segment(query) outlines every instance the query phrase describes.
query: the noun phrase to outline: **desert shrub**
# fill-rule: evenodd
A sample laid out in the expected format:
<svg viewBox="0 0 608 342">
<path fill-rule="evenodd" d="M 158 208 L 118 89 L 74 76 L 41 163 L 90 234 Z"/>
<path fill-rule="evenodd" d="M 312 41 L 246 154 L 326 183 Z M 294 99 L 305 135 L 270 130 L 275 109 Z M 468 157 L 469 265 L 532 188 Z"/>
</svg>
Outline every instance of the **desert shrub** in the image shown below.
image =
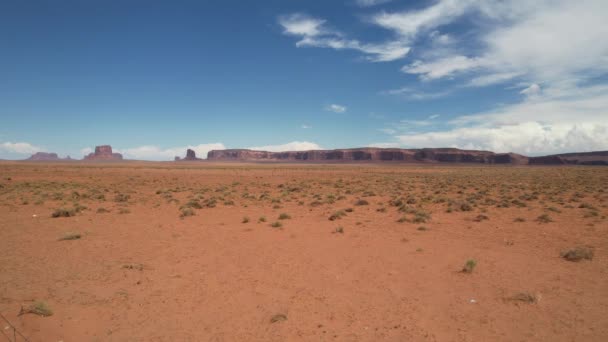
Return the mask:
<svg viewBox="0 0 608 342">
<path fill-rule="evenodd" d="M 576 262 L 580 261 L 584 259 L 588 260 L 592 260 L 594 255 L 594 254 L 593 250 L 587 247 L 576 247 L 564 251 L 561 253 L 561 257 L 569 261 L 573 261 Z"/>
<path fill-rule="evenodd" d="M 479 222 L 486 220 L 489 220 L 489 217 L 485 215 L 481 214 L 479 215 L 474 218 L 474 221 Z"/>
<path fill-rule="evenodd" d="M 20 312 L 19 315 L 31 313 L 31 314 L 35 314 L 40 316 L 47 317 L 53 315 L 53 312 L 47 303 L 42 301 L 37 301 L 27 307 L 22 307 Z"/>
<path fill-rule="evenodd" d="M 270 323 L 275 323 L 287 320 L 287 316 L 284 314 L 275 314 L 277 315 L 273 315 L 270 320 Z"/>
<path fill-rule="evenodd" d="M 101 207 L 99 208 L 98 208 L 96 212 L 100 214 L 103 213 L 107 213 L 110 211 L 102 207 Z"/>
<path fill-rule="evenodd" d="M 546 223 L 553 222 L 553 221 L 549 215 L 547 214 L 543 214 L 539 216 L 536 221 L 540 223 Z"/>
<path fill-rule="evenodd" d="M 315 207 L 322 205 L 323 203 L 317 200 L 316 200 L 312 202 L 311 201 L 310 206 Z"/>
<path fill-rule="evenodd" d="M 271 227 L 276 228 L 280 228 L 282 227 L 282 223 L 278 221 L 276 221 L 272 223 L 271 226 Z"/>
<path fill-rule="evenodd" d="M 249 217 L 245 216 L 244 218 L 243 216 L 242 223 L 248 223 L 250 221 Z"/>
<path fill-rule="evenodd" d="M 334 232 L 337 233 L 343 234 L 344 232 L 344 228 L 341 226 L 340 226 L 336 228 Z"/>
<path fill-rule="evenodd" d="M 59 241 L 70 240 L 76 240 L 81 238 L 81 234 L 79 233 L 67 233 L 62 236 L 62 237 L 58 239 Z"/>
<path fill-rule="evenodd" d="M 369 202 L 368 201 L 363 199 L 360 199 L 356 201 L 355 204 L 356 205 L 358 206 L 369 205 Z"/>
<path fill-rule="evenodd" d="M 413 220 L 411 220 L 415 223 L 425 223 L 429 221 L 431 217 L 429 213 L 422 211 L 417 211 L 414 216 Z"/>
<path fill-rule="evenodd" d="M 118 214 L 129 214 L 131 211 L 129 209 L 125 208 L 120 208 L 118 212 Z"/>
<path fill-rule="evenodd" d="M 337 210 L 339 211 L 334 212 L 329 218 L 331 221 L 339 219 L 346 215 L 345 211 L 341 210 Z"/>
<path fill-rule="evenodd" d="M 467 260 L 461 271 L 464 273 L 472 273 L 475 268 L 477 264 L 476 260 L 472 259 L 468 259 L 470 260 Z"/>
<path fill-rule="evenodd" d="M 181 207 L 184 208 L 189 208 L 198 209 L 202 209 L 203 206 L 201 204 L 197 199 L 192 199 L 190 200 Z"/>
<path fill-rule="evenodd" d="M 258 220 L 258 222 L 266 222 L 266 218 L 265 216 L 261 216 Z"/>
<path fill-rule="evenodd" d="M 126 202 L 130 199 L 130 195 L 126 194 L 119 193 L 115 195 L 114 200 L 116 202 Z"/>
<path fill-rule="evenodd" d="M 291 216 L 289 214 L 285 213 L 281 213 L 278 218 L 280 220 L 291 219 Z"/>
<path fill-rule="evenodd" d="M 509 298 L 507 299 L 514 301 L 522 302 L 532 304 L 537 302 L 538 301 L 537 297 L 533 294 L 526 292 L 520 292 Z"/>
<path fill-rule="evenodd" d="M 514 222 L 525 222 L 526 220 L 524 218 L 518 217 L 514 219 Z"/>
<path fill-rule="evenodd" d="M 76 215 L 76 211 L 72 209 L 68 209 L 60 208 L 61 209 L 57 209 L 52 213 L 52 217 L 54 218 L 63 217 L 71 217 Z"/>
<path fill-rule="evenodd" d="M 180 217 L 184 217 L 193 216 L 195 215 L 195 211 L 191 208 L 184 208 L 181 210 Z"/>
</svg>

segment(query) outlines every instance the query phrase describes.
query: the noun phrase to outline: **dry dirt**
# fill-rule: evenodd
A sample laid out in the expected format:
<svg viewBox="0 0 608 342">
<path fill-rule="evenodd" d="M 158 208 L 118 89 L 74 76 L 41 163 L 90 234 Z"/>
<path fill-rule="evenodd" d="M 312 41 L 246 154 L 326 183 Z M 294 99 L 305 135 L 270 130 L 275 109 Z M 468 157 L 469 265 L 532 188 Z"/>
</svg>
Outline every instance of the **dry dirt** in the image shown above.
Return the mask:
<svg viewBox="0 0 608 342">
<path fill-rule="evenodd" d="M 56 164 L 3 162 L 0 167 L 0 313 L 31 341 L 592 341 L 608 341 L 608 168 L 602 167 L 490 167 L 367 165 L 266 165 L 187 163 Z M 560 257 L 560 253 L 574 247 L 589 247 L 594 258 L 573 263 Z M 19 312 L 41 302 L 53 313 L 49 316 Z M 477 263 L 471 273 L 461 272 L 468 259 Z M 12 335 L 12 330 L 1 320 L 1 332 Z"/>
</svg>

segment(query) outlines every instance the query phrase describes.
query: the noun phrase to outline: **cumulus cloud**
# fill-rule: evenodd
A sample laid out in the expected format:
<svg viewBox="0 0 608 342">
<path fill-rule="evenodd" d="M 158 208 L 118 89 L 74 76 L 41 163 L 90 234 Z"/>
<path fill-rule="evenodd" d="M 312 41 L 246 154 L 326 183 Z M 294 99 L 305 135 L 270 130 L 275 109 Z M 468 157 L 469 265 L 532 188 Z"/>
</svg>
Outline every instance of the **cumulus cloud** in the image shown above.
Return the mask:
<svg viewBox="0 0 608 342">
<path fill-rule="evenodd" d="M 317 144 L 312 142 L 302 141 L 294 141 L 285 144 L 260 146 L 249 147 L 249 149 L 254 150 L 268 151 L 273 152 L 296 151 L 303 151 L 323 149 Z"/>
<path fill-rule="evenodd" d="M 206 159 L 207 154 L 210 150 L 219 149 L 225 149 L 226 147 L 221 143 L 209 143 L 207 144 L 191 145 L 187 146 L 166 148 L 162 148 L 158 146 L 151 145 L 147 145 L 136 147 L 120 149 L 114 151 L 123 154 L 123 157 L 127 159 L 148 160 L 160 161 L 165 160 L 173 160 L 175 156 L 184 157 L 187 149 L 191 149 L 195 151 L 198 158 Z M 84 152 L 93 150 L 92 149 L 89 148 L 81 150 Z"/>
<path fill-rule="evenodd" d="M 396 60 L 404 57 L 409 52 L 410 47 L 402 41 L 391 41 L 376 43 L 363 43 L 358 40 L 345 38 L 343 34 L 338 31 L 328 28 L 326 24 L 326 20 L 312 17 L 299 13 L 295 14 L 280 16 L 278 20 L 283 29 L 284 34 L 298 37 L 300 40 L 296 42 L 296 47 L 310 47 L 331 48 L 337 50 L 343 50 L 347 49 L 360 51 L 366 55 L 367 60 L 377 62 L 384 62 Z"/>
<path fill-rule="evenodd" d="M 394 134 L 395 141 L 402 147 L 455 147 L 467 149 L 491 150 L 497 152 L 514 152 L 533 155 L 579 151 L 608 150 L 608 122 L 606 118 L 608 103 L 608 86 L 592 86 L 581 88 L 576 92 L 557 92 L 549 93 L 541 92 L 539 87 L 532 85 L 525 89 L 536 96 L 528 96 L 523 102 L 502 107 L 492 111 L 461 116 L 447 122 L 447 128 L 439 130 L 433 129 L 429 131 L 416 133 L 406 132 L 404 127 L 398 126 L 399 132 Z M 417 124 L 408 120 L 407 124 Z M 425 123 L 429 120 L 423 120 L 419 123 Z"/>
<path fill-rule="evenodd" d="M 4 153 L 15 154 L 32 154 L 43 150 L 39 147 L 26 142 L 4 142 L 0 144 L 0 151 Z"/>
<path fill-rule="evenodd" d="M 327 111 L 329 111 L 337 113 L 342 113 L 346 112 L 347 108 L 348 107 L 336 104 L 331 104 L 325 107 L 326 112 Z"/>
<path fill-rule="evenodd" d="M 301 127 L 303 129 L 309 129 L 313 127 L 311 126 L 306 124 L 302 124 Z"/>
</svg>

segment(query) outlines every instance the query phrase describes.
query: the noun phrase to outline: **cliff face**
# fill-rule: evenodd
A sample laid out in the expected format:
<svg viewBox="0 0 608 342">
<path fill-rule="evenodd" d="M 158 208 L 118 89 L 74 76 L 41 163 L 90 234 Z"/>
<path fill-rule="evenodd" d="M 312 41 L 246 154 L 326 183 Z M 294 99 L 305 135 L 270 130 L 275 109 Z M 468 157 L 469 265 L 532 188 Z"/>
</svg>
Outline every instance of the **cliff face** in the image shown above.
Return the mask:
<svg viewBox="0 0 608 342">
<path fill-rule="evenodd" d="M 534 165 L 563 165 L 568 164 L 591 165 L 608 165 L 608 151 L 597 151 L 593 152 L 570 153 L 536 157 L 529 158 L 529 164 Z"/>
<path fill-rule="evenodd" d="M 122 160 L 123 156 L 119 153 L 113 153 L 110 145 L 95 146 L 95 152 L 88 155 L 84 157 L 84 160 L 99 161 L 109 161 Z"/>
<path fill-rule="evenodd" d="M 487 151 L 462 150 L 453 148 L 427 149 L 367 148 L 357 149 L 316 150 L 306 151 L 298 151 L 276 152 L 258 151 L 242 149 L 213 150 L 208 153 L 208 160 L 225 161 L 298 161 L 321 162 L 386 161 L 409 162 L 423 162 L 434 163 L 438 162 L 461 163 L 506 164 L 527 164 L 527 157 L 511 153 L 499 154 Z"/>
<path fill-rule="evenodd" d="M 57 153 L 42 152 L 38 152 L 24 160 L 31 161 L 59 161 L 72 160 L 68 155 L 66 158 L 62 158 L 58 157 Z"/>
<path fill-rule="evenodd" d="M 34 161 L 52 161 L 61 160 L 56 153 L 41 152 L 37 152 L 29 157 L 29 158 L 25 160 Z"/>
</svg>

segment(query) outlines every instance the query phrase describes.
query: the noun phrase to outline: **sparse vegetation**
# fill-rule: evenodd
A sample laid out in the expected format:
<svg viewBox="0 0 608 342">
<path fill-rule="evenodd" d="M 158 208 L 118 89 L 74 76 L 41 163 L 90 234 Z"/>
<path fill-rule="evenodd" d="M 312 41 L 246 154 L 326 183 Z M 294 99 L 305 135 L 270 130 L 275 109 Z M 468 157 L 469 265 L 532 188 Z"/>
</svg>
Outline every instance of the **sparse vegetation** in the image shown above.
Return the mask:
<svg viewBox="0 0 608 342">
<path fill-rule="evenodd" d="M 79 233 L 65 233 L 61 238 L 60 236 L 59 241 L 68 240 L 76 240 L 81 238 L 81 234 Z"/>
<path fill-rule="evenodd" d="M 355 204 L 357 206 L 369 205 L 369 202 L 367 200 L 363 199 L 360 199 L 356 201 Z"/>
<path fill-rule="evenodd" d="M 76 211 L 72 209 L 68 209 L 60 208 L 62 209 L 57 209 L 52 213 L 52 217 L 54 218 L 63 217 L 71 217 L 76 215 Z"/>
<path fill-rule="evenodd" d="M 195 211 L 191 208 L 184 208 L 181 210 L 180 217 L 182 218 L 186 217 L 193 216 L 195 215 Z"/>
<path fill-rule="evenodd" d="M 19 315 L 28 314 L 33 314 L 45 317 L 52 316 L 53 312 L 50 307 L 46 302 L 42 301 L 37 301 L 32 304 L 26 307 L 22 306 Z"/>
<path fill-rule="evenodd" d="M 475 268 L 477 265 L 477 264 L 476 260 L 472 259 L 468 259 L 470 260 L 467 260 L 461 271 L 464 273 L 472 273 Z"/>
<path fill-rule="evenodd" d="M 526 292 L 520 292 L 508 298 L 508 299 L 512 301 L 521 302 L 525 303 L 532 304 L 536 303 L 538 300 L 537 296 L 533 294 Z"/>
<path fill-rule="evenodd" d="M 272 316 L 270 320 L 270 323 L 275 323 L 287 320 L 287 316 L 284 314 L 276 314 Z"/>
<path fill-rule="evenodd" d="M 553 222 L 553 221 L 549 215 L 547 214 L 543 214 L 537 217 L 537 222 L 542 223 L 546 223 Z"/>
<path fill-rule="evenodd" d="M 594 255 L 593 249 L 586 247 L 575 247 L 561 252 L 561 257 L 565 259 L 565 260 L 577 262 L 583 260 L 592 260 Z"/>
</svg>

